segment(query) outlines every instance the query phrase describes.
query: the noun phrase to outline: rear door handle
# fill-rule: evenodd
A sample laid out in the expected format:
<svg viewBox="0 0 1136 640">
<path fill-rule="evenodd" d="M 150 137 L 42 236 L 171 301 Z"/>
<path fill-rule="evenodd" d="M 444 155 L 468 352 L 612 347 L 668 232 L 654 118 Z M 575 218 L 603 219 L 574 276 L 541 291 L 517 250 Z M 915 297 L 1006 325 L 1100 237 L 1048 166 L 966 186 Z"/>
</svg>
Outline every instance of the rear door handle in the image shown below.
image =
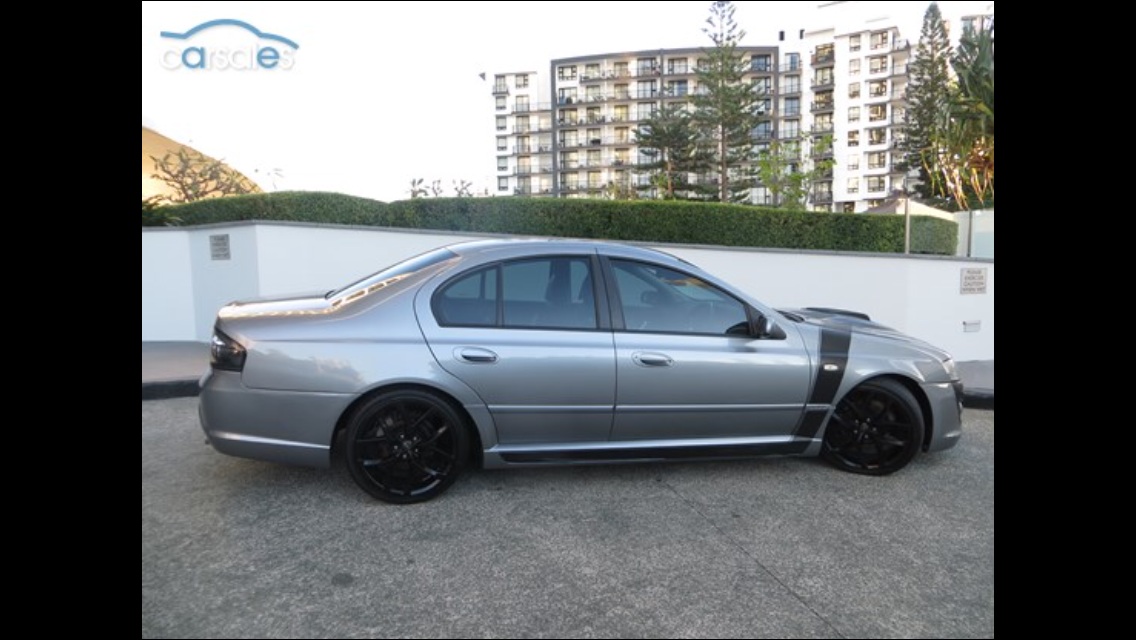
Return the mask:
<svg viewBox="0 0 1136 640">
<path fill-rule="evenodd" d="M 640 366 L 653 367 L 664 367 L 673 365 L 673 359 L 665 354 L 654 352 L 635 352 L 632 356 L 633 361 Z"/>
<path fill-rule="evenodd" d="M 496 362 L 498 358 L 497 354 L 487 349 L 472 347 L 460 347 L 455 350 L 455 356 L 459 359 L 467 362 L 487 364 Z"/>
</svg>

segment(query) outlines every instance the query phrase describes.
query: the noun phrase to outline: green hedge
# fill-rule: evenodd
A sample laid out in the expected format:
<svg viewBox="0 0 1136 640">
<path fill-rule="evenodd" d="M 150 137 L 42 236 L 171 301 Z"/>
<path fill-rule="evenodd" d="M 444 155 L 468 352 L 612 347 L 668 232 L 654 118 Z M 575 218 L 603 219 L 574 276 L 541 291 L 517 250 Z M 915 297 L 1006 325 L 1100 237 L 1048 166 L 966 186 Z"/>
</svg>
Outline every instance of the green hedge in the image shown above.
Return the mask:
<svg viewBox="0 0 1136 640">
<path fill-rule="evenodd" d="M 274 192 L 205 199 L 189 203 L 169 206 L 170 214 L 179 219 L 181 225 L 191 225 L 251 220 L 277 220 L 342 224 L 372 225 L 386 205 L 382 202 L 365 198 L 330 192 Z"/>
<path fill-rule="evenodd" d="M 839 214 L 781 210 L 743 205 L 673 201 L 629 201 L 535 198 L 422 198 L 385 203 L 338 194 L 280 192 L 207 200 L 174 207 L 171 212 L 185 225 L 238 220 L 288 220 L 441 230 L 607 239 L 637 241 L 799 249 L 902 253 L 904 246 L 904 217 L 896 215 Z M 913 252 L 954 255 L 957 239 L 957 224 L 933 217 L 912 216 L 912 248 Z"/>
</svg>

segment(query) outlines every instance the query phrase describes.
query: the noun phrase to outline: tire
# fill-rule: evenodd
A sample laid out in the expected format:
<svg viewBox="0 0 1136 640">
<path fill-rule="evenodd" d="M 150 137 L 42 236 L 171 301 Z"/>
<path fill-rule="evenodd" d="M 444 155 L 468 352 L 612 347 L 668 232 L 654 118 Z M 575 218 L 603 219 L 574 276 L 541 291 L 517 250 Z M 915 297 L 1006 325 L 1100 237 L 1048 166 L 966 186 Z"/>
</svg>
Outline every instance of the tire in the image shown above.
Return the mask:
<svg viewBox="0 0 1136 640">
<path fill-rule="evenodd" d="M 449 402 L 433 393 L 419 390 L 397 390 L 377 395 L 367 400 L 353 412 L 347 426 L 346 459 L 352 478 L 362 489 L 379 500 L 400 504 L 422 502 L 436 497 L 449 488 L 464 469 L 468 456 L 470 437 L 466 421 Z"/>
<path fill-rule="evenodd" d="M 826 461 L 841 470 L 853 473 L 869 475 L 885 475 L 895 472 L 907 465 L 921 449 L 925 432 L 925 427 L 921 408 L 912 393 L 898 381 L 884 378 L 864 382 L 845 395 L 837 405 L 827 425 L 820 455 Z"/>
</svg>

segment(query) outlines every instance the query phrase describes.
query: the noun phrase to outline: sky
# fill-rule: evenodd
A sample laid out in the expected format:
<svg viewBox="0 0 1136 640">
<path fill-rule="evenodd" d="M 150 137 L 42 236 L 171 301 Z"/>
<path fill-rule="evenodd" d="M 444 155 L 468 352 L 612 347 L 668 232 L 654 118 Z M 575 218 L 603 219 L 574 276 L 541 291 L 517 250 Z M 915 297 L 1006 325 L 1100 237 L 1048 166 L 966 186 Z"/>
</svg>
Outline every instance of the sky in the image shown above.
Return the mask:
<svg viewBox="0 0 1136 640">
<path fill-rule="evenodd" d="M 388 201 L 407 198 L 411 179 L 439 180 L 450 196 L 454 180 L 472 181 L 475 192 L 495 192 L 494 109 L 491 91 L 494 73 L 547 70 L 550 59 L 611 52 L 710 46 L 702 30 L 712 2 L 699 0 L 649 4 L 633 2 L 142 2 L 142 120 L 144 125 L 226 162 L 253 178 L 267 190 L 333 191 Z M 815 1 L 735 1 L 737 22 L 747 33 L 742 45 L 776 45 L 778 32 L 821 27 L 835 10 L 869 19 L 887 15 L 900 26 L 902 36 L 916 42 L 927 1 L 838 3 L 840 8 L 819 9 Z M 938 2 L 945 16 L 993 10 L 991 1 Z M 162 32 L 182 34 L 203 23 L 222 19 L 242 21 L 260 31 L 260 37 L 230 23 L 203 29 L 184 39 L 162 37 Z M 243 67 L 267 46 L 281 52 L 278 61 L 262 51 L 266 69 L 220 69 L 217 62 L 231 61 Z M 188 47 L 207 52 L 210 68 L 193 70 L 178 62 Z M 196 50 L 183 59 L 197 65 Z"/>
</svg>

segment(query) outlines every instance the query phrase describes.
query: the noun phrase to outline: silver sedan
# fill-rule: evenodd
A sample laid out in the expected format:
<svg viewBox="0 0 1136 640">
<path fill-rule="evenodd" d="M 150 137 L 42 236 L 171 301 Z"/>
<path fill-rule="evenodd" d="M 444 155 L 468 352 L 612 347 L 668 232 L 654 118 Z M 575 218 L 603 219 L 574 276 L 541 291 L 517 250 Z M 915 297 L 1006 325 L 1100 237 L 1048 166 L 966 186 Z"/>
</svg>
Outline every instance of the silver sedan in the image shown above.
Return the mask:
<svg viewBox="0 0 1136 640">
<path fill-rule="evenodd" d="M 208 441 L 222 454 L 326 468 L 339 431 L 352 478 L 373 497 L 394 503 L 422 502 L 443 493 L 466 468 L 775 455 L 818 455 L 841 470 L 882 476 L 902 468 L 919 452 L 954 447 L 961 434 L 961 384 L 950 356 L 938 348 L 874 323 L 861 313 L 831 309 L 775 310 L 679 258 L 657 251 L 610 243 L 550 240 L 492 240 L 458 244 L 428 252 L 332 292 L 230 304 L 219 311 L 212 340 L 212 367 L 202 380 L 199 414 Z"/>
</svg>

